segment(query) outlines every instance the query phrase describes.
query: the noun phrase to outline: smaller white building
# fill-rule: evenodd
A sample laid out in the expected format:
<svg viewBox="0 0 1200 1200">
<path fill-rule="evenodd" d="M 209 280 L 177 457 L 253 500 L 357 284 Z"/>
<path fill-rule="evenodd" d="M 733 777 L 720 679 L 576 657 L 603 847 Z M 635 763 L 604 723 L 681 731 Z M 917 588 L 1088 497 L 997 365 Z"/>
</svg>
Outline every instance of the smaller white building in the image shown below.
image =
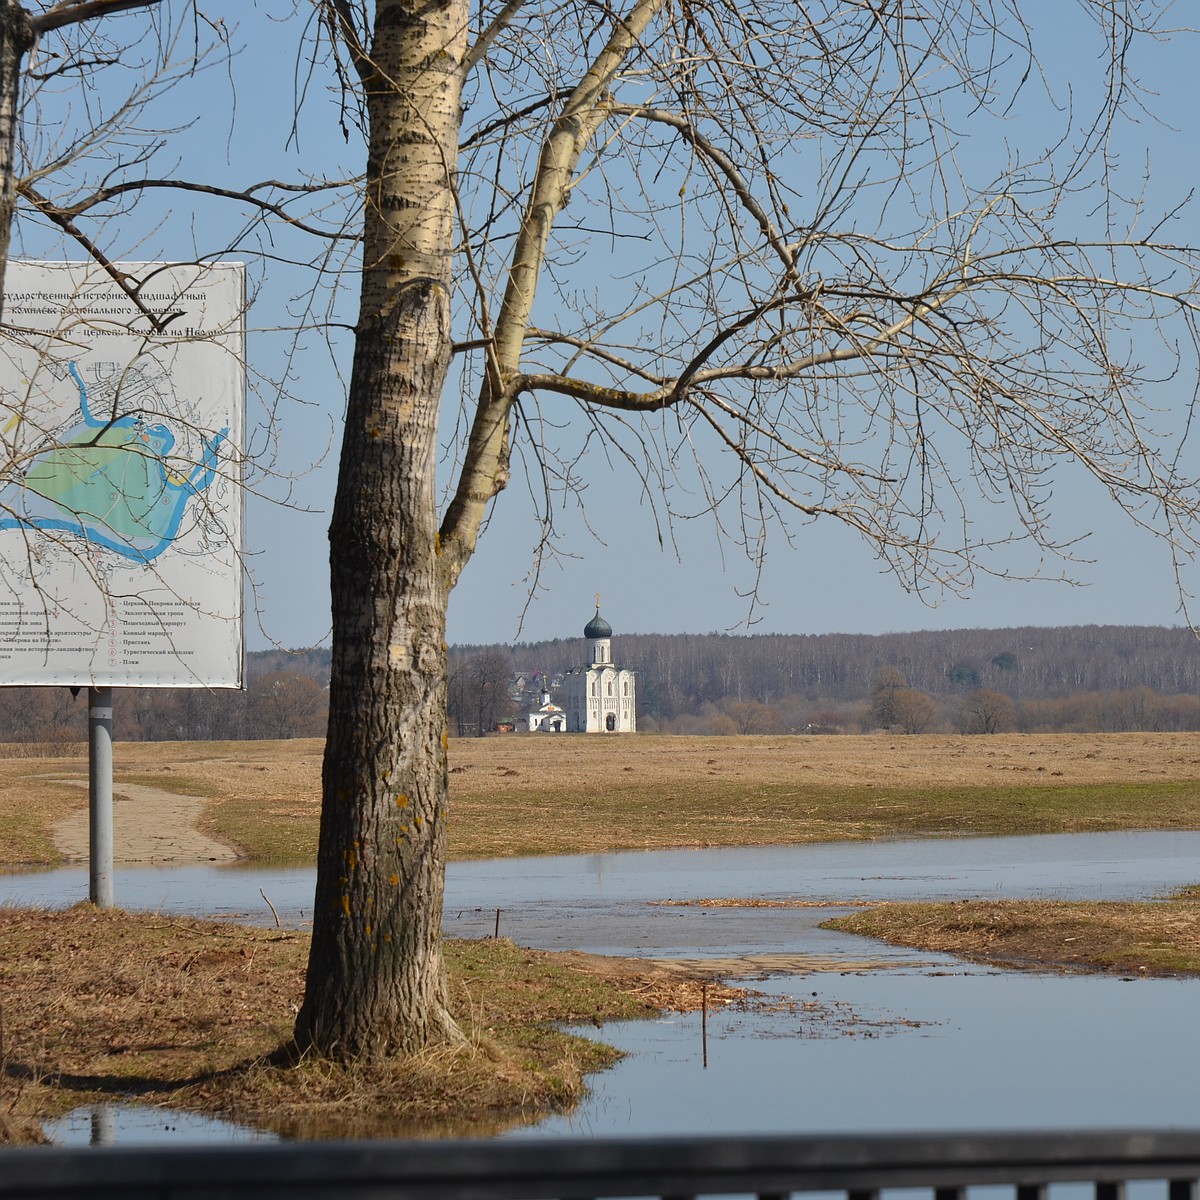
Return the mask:
<svg viewBox="0 0 1200 1200">
<path fill-rule="evenodd" d="M 566 714 L 564 709 L 552 703 L 549 692 L 544 690 L 541 699 L 541 706 L 525 714 L 528 732 L 545 732 L 560 733 L 565 731 L 567 724 Z"/>
<path fill-rule="evenodd" d="M 584 628 L 583 635 L 587 642 L 589 663 L 585 667 L 569 672 L 565 678 L 565 703 L 568 732 L 604 733 L 608 732 L 631 733 L 636 732 L 636 681 L 634 671 L 618 669 L 613 662 L 611 647 L 612 628 L 601 616 L 598 604 L 595 615 Z"/>
</svg>

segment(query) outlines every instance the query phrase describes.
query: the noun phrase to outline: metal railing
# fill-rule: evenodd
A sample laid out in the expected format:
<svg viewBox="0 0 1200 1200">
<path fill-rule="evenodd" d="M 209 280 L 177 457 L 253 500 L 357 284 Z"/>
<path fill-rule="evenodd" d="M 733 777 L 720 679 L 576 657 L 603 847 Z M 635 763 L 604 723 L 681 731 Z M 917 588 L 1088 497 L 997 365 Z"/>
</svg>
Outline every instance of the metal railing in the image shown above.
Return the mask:
<svg viewBox="0 0 1200 1200">
<path fill-rule="evenodd" d="M 344 1200 L 593 1200 L 600 1197 L 657 1196 L 669 1200 L 706 1195 L 753 1195 L 765 1200 L 806 1192 L 837 1192 L 852 1200 L 872 1200 L 884 1189 L 923 1188 L 936 1200 L 962 1200 L 967 1187 L 1008 1184 L 1017 1200 L 1043 1200 L 1051 1184 L 1068 1182 L 1093 1184 L 1096 1200 L 1123 1200 L 1125 1185 L 1133 1180 L 1160 1180 L 1168 1200 L 1196 1200 L 1200 1163 L 1200 1131 L 1091 1132 L 853 1136 L 782 1136 L 639 1139 L 299 1143 L 167 1148 L 125 1147 L 0 1149 L 0 1197 L 51 1200 L 119 1198 L 123 1200 Z"/>
</svg>

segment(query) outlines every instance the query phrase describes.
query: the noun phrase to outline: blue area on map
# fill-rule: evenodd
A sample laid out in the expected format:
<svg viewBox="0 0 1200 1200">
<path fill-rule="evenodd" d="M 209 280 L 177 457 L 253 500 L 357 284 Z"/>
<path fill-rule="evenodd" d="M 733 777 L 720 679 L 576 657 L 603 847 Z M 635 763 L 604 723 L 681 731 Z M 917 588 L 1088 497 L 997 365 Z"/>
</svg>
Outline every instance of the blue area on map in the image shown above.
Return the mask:
<svg viewBox="0 0 1200 1200">
<path fill-rule="evenodd" d="M 150 424 L 142 414 L 100 420 L 90 412 L 86 383 L 73 362 L 67 367 L 78 389 L 81 420 L 33 457 L 18 479 L 0 489 L 0 529 L 27 528 L 72 533 L 134 562 L 150 563 L 171 546 L 179 532 L 189 499 L 199 496 L 215 477 L 219 447 L 229 433 L 227 428 L 203 439 L 204 457 L 187 475 L 180 475 L 168 465 L 176 436 L 163 424 Z"/>
</svg>

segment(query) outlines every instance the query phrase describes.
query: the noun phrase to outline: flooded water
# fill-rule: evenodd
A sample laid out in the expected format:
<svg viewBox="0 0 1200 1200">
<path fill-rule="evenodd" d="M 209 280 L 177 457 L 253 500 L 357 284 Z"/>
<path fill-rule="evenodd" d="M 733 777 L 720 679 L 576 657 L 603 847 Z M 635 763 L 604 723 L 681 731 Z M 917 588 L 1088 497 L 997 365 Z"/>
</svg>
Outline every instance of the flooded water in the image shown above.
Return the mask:
<svg viewBox="0 0 1200 1200">
<path fill-rule="evenodd" d="M 883 959 L 891 969 L 771 976 L 753 985 L 785 1001 L 775 1013 L 710 1013 L 705 1066 L 698 1013 L 584 1030 L 629 1052 L 615 1068 L 593 1078 L 590 1098 L 573 1114 L 507 1135 L 515 1137 L 722 1132 L 809 1132 L 1200 1124 L 1200 1045 L 1194 1031 L 1200 981 L 1142 980 L 995 972 L 941 956 L 923 955 L 816 928 L 838 908 L 787 910 L 660 906 L 653 901 L 791 897 L 830 901 L 967 897 L 1149 898 L 1200 879 L 1200 833 L 1120 834 L 958 839 L 753 849 L 661 852 L 451 864 L 447 876 L 446 932 L 455 936 L 487 936 L 496 928 L 519 943 L 549 949 L 572 947 L 612 954 L 689 957 L 768 953 Z M 274 924 L 303 925 L 311 919 L 312 872 L 200 867 L 117 872 L 117 901 L 124 906 Z M 62 907 L 87 896 L 87 871 L 65 870 L 3 878 L 0 901 Z M 173 1114 L 151 1113 L 142 1128 L 113 1128 L 116 1140 L 233 1140 L 239 1133 L 205 1126 L 185 1130 Z M 97 1128 L 89 1112 L 55 1133 L 68 1141 L 89 1141 Z"/>
<path fill-rule="evenodd" d="M 649 901 L 729 897 L 779 897 L 839 901 L 969 897 L 1146 898 L 1200 880 L 1200 832 L 1156 832 L 842 843 L 801 846 L 640 852 L 450 863 L 447 871 L 446 930 L 450 935 L 487 935 L 494 931 L 496 910 L 500 908 L 501 932 L 525 944 L 550 947 L 569 946 L 613 953 L 637 952 L 642 935 L 631 933 L 626 924 L 631 911 L 641 923 Z M 284 924 L 299 927 L 312 919 L 313 871 L 237 865 L 133 868 L 115 872 L 116 902 L 123 907 L 273 924 L 275 910 Z M 87 898 L 88 881 L 85 867 L 0 876 L 0 903 L 63 907 Z"/>
<path fill-rule="evenodd" d="M 214 1118 L 150 1106 L 130 1104 L 98 1104 L 80 1107 L 57 1119 L 42 1123 L 46 1133 L 54 1143 L 62 1145 L 176 1145 L 185 1143 L 195 1145 L 223 1145 L 278 1141 L 277 1136 Z"/>
<path fill-rule="evenodd" d="M 946 974 L 902 969 L 875 974 L 772 979 L 760 987 L 819 1002 L 824 1010 L 852 1014 L 826 1030 L 801 1012 L 745 1019 L 736 1013 L 710 1015 L 705 1067 L 698 1014 L 675 1015 L 658 1021 L 607 1027 L 596 1035 L 629 1052 L 611 1071 L 592 1077 L 590 1098 L 574 1113 L 508 1136 L 541 1138 L 554 1136 L 931 1131 L 935 1130 L 1200 1126 L 1200 1048 L 1193 1032 L 1200 991 L 1196 981 L 1138 980 L 967 972 Z"/>
</svg>

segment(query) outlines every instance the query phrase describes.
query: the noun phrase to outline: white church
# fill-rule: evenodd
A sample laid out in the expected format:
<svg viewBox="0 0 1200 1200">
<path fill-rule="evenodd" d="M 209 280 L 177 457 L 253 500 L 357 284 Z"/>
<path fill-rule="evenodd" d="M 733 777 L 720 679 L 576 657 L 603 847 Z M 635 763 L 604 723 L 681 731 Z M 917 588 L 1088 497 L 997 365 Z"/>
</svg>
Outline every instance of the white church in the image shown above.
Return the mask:
<svg viewBox="0 0 1200 1200">
<path fill-rule="evenodd" d="M 564 702 L 567 732 L 588 733 L 632 733 L 636 731 L 636 689 L 635 672 L 614 666 L 611 649 L 612 628 L 601 616 L 598 596 L 596 613 L 584 628 L 583 635 L 587 642 L 588 665 L 573 669 L 566 674 Z"/>
<path fill-rule="evenodd" d="M 541 706 L 527 713 L 524 718 L 529 732 L 545 732 L 560 733 L 566 730 L 566 715 L 563 709 L 551 701 L 549 690 L 543 689 L 541 696 Z"/>
</svg>

